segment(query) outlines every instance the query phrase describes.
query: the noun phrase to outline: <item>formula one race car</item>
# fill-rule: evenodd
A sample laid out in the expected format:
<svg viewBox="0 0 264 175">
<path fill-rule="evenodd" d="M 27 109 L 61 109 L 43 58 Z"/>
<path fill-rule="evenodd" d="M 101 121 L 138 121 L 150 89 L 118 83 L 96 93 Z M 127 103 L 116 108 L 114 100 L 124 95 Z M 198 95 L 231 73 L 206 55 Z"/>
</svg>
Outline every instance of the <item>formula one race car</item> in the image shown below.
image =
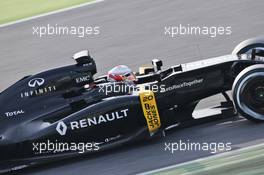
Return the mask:
<svg viewBox="0 0 264 175">
<path fill-rule="evenodd" d="M 173 66 L 167 70 L 162 70 L 162 61 L 157 59 L 152 60 L 153 67 L 141 67 L 140 71 L 136 74 L 137 82 L 133 84 L 127 84 L 123 82 L 108 82 L 105 75 L 95 79 L 93 75 L 97 72 L 95 62 L 85 50 L 74 55 L 77 64 L 46 71 L 35 75 L 27 76 L 20 80 L 0 94 L 0 172 L 15 170 L 39 163 L 72 157 L 84 153 L 95 152 L 127 143 L 132 141 L 146 139 L 162 135 L 167 128 L 194 120 L 195 109 L 200 100 L 216 94 L 223 94 L 226 99 L 221 105 L 211 111 L 219 110 L 223 117 L 227 113 L 238 113 L 242 116 L 252 121 L 259 122 L 264 121 L 264 39 L 254 38 L 243 42 L 236 47 L 232 54 L 205 60 Z M 232 89 L 232 99 L 226 92 Z M 210 117 L 209 113 L 202 113 L 203 117 Z"/>
</svg>

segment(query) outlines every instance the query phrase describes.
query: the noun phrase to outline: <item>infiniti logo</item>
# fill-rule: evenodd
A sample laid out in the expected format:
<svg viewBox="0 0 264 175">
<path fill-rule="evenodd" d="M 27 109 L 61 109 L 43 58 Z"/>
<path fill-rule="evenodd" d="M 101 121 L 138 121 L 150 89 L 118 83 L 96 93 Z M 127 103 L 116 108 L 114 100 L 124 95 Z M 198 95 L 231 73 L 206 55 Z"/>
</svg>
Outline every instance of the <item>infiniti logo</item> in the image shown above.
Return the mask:
<svg viewBox="0 0 264 175">
<path fill-rule="evenodd" d="M 34 87 L 43 85 L 45 81 L 43 78 L 35 78 L 33 79 L 28 82 L 28 86 L 33 88 Z"/>
</svg>

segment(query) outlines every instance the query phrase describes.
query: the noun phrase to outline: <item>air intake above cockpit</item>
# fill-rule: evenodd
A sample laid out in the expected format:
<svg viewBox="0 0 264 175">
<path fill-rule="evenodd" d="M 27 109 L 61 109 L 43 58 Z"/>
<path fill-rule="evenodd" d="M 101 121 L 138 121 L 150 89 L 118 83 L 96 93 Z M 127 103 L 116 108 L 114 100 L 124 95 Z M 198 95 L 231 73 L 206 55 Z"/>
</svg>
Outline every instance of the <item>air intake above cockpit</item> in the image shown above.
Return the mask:
<svg viewBox="0 0 264 175">
<path fill-rule="evenodd" d="M 90 65 L 91 64 L 95 64 L 93 58 L 89 55 L 89 51 L 88 50 L 84 50 L 79 52 L 78 52 L 73 55 L 73 59 L 77 62 L 77 65 L 86 65 L 86 64 Z"/>
</svg>

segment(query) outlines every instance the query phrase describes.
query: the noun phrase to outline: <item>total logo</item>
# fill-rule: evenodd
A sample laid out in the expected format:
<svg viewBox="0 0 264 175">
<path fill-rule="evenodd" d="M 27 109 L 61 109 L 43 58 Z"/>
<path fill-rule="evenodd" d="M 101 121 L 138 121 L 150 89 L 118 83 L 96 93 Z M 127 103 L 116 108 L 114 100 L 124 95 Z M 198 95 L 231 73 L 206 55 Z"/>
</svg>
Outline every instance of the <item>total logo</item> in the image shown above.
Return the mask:
<svg viewBox="0 0 264 175">
<path fill-rule="evenodd" d="M 38 87 L 44 84 L 45 82 L 46 81 L 42 78 L 35 78 L 33 79 L 28 82 L 28 86 L 34 88 L 34 87 Z"/>
<path fill-rule="evenodd" d="M 11 117 L 20 115 L 25 113 L 25 111 L 21 110 L 18 111 L 8 112 L 5 113 L 6 117 Z"/>
<path fill-rule="evenodd" d="M 129 109 L 125 109 L 123 110 L 118 111 L 110 113 L 109 113 L 95 117 L 89 118 L 89 117 L 75 121 L 70 122 L 70 124 L 67 128 L 67 125 L 62 121 L 61 121 L 57 124 L 56 129 L 59 134 L 63 136 L 67 134 L 66 133 L 68 129 L 72 130 L 76 130 L 102 124 L 105 123 L 111 122 L 113 121 L 122 119 L 128 116 L 128 113 Z"/>
</svg>

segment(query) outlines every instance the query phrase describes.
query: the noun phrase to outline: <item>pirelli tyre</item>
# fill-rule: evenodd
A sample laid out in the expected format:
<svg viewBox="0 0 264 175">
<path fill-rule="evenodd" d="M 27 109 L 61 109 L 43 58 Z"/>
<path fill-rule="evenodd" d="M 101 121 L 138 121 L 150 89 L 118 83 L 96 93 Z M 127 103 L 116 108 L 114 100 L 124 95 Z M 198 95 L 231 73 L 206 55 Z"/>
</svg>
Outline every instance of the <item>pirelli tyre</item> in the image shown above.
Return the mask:
<svg viewBox="0 0 264 175">
<path fill-rule="evenodd" d="M 232 91 L 233 101 L 238 113 L 242 116 L 252 121 L 259 122 L 264 122 L 264 65 L 262 64 L 257 64 L 259 65 L 254 65 L 247 68 L 240 72 L 236 78 L 233 84 Z"/>
</svg>

